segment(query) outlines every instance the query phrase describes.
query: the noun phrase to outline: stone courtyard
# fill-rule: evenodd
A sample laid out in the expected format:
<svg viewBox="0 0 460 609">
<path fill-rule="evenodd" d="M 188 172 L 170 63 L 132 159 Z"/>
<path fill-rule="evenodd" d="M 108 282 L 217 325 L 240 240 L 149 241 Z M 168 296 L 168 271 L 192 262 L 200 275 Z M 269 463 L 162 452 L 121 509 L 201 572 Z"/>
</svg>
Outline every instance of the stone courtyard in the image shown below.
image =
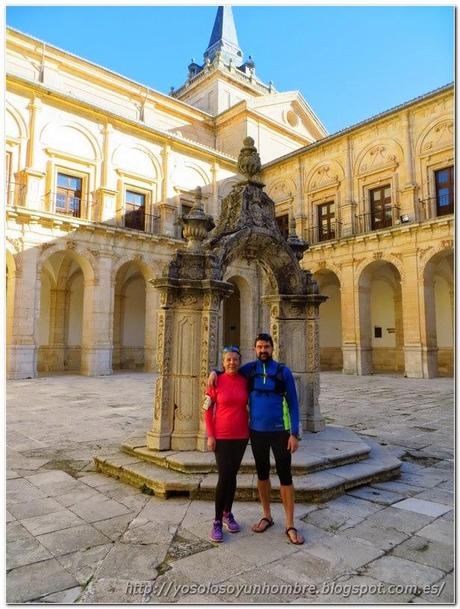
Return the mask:
<svg viewBox="0 0 460 609">
<path fill-rule="evenodd" d="M 153 374 L 127 373 L 95 378 L 66 374 L 9 382 L 7 389 L 7 579 L 7 602 L 34 601 L 52 603 L 301 603 L 452 603 L 454 599 L 454 438 L 453 379 L 408 379 L 397 376 L 351 376 L 328 372 L 321 374 L 321 411 L 328 425 L 345 426 L 402 460 L 401 478 L 352 489 L 342 496 L 322 504 L 297 504 L 297 526 L 304 532 L 306 544 L 298 547 L 289 544 L 284 534 L 281 504 L 273 505 L 275 526 L 262 535 L 252 533 L 249 526 L 261 516 L 258 503 L 238 502 L 233 508 L 244 529 L 216 547 L 208 538 L 213 512 L 212 502 L 176 497 L 165 501 L 95 472 L 93 457 L 103 449 L 117 448 L 126 437 L 143 434 L 152 420 Z"/>
</svg>

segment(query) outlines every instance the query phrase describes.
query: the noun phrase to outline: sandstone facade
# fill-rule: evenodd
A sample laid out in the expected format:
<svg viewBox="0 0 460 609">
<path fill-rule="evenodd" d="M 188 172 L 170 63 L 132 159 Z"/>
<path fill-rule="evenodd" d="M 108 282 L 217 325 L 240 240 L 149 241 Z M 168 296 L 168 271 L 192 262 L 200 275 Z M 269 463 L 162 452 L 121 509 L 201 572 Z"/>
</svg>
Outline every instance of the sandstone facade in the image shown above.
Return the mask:
<svg viewBox="0 0 460 609">
<path fill-rule="evenodd" d="M 252 136 L 262 156 L 265 191 L 275 202 L 280 225 L 288 234 L 289 220 L 310 246 L 302 261 L 303 268 L 311 270 L 328 300 L 320 309 L 322 367 L 357 374 L 394 370 L 416 378 L 453 374 L 453 211 L 450 204 L 454 158 L 453 121 L 454 109 L 453 86 L 445 87 L 330 137 L 299 92 L 280 93 L 258 80 L 250 62 L 241 70 L 223 54 L 208 55 L 205 64 L 191 69 L 187 82 L 171 95 L 165 95 L 13 30 L 6 31 L 6 162 L 7 364 L 9 378 L 32 378 L 42 371 L 78 370 L 87 375 L 111 374 L 114 368 L 156 370 L 158 293 L 149 280 L 158 279 L 176 251 L 185 248 L 180 218 L 191 209 L 195 187 L 201 186 L 205 211 L 217 218 L 222 200 L 238 180 L 236 158 L 245 136 Z M 270 294 L 269 282 L 257 265 L 236 259 L 223 277 L 237 288 L 219 311 L 219 343 L 240 343 L 245 360 L 251 357 L 252 337 L 270 326 L 270 311 L 262 296 Z"/>
</svg>

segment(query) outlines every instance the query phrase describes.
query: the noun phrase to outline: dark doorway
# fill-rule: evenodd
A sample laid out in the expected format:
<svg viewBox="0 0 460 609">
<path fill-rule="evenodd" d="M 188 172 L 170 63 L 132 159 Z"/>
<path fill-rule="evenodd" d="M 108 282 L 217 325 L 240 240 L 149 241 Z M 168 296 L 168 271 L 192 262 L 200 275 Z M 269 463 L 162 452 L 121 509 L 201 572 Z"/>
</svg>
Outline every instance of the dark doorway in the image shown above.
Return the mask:
<svg viewBox="0 0 460 609">
<path fill-rule="evenodd" d="M 241 341 L 240 329 L 241 325 L 241 311 L 240 292 L 237 285 L 235 283 L 231 282 L 233 284 L 235 291 L 230 297 L 224 300 L 223 323 L 223 339 L 224 345 L 234 345 L 241 346 Z"/>
</svg>

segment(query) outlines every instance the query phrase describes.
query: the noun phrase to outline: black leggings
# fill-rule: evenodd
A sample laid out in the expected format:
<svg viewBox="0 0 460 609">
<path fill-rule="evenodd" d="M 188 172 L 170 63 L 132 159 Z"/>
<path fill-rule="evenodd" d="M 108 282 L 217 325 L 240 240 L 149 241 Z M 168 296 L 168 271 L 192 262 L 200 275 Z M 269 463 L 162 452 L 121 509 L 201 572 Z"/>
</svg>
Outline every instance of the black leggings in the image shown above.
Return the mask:
<svg viewBox="0 0 460 609">
<path fill-rule="evenodd" d="M 250 434 L 251 446 L 256 466 L 258 478 L 260 481 L 268 480 L 270 475 L 270 449 L 271 447 L 275 458 L 276 469 L 281 485 L 292 485 L 291 462 L 291 454 L 287 448 L 288 441 L 290 435 L 289 431 L 271 432 L 261 432 L 250 429 Z"/>
<path fill-rule="evenodd" d="M 227 440 L 223 439 L 216 439 L 215 456 L 218 469 L 218 480 L 216 488 L 215 507 L 215 519 L 221 521 L 223 516 L 223 512 L 230 512 L 231 510 L 236 490 L 236 478 L 246 447 L 248 443 L 248 439 L 231 439 Z"/>
</svg>

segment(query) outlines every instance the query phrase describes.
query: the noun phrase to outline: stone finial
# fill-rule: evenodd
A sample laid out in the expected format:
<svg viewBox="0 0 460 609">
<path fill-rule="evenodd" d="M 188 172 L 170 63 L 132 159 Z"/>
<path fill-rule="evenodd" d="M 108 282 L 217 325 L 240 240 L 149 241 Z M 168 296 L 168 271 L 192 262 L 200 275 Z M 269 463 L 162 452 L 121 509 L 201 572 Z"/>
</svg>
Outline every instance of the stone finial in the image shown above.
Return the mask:
<svg viewBox="0 0 460 609">
<path fill-rule="evenodd" d="M 183 233 L 187 241 L 187 248 L 194 252 L 202 252 L 202 243 L 206 238 L 209 231 L 214 227 L 214 223 L 212 217 L 204 212 L 202 202 L 203 196 L 201 187 L 198 186 L 195 190 L 195 203 L 189 213 L 182 218 L 183 228 Z"/>
<path fill-rule="evenodd" d="M 291 214 L 289 221 L 289 235 L 287 241 L 287 243 L 294 252 L 296 257 L 300 262 L 305 252 L 309 246 L 303 239 L 299 238 L 296 232 L 296 222 L 295 217 Z"/>
<path fill-rule="evenodd" d="M 260 157 L 254 144 L 254 139 L 251 137 L 246 137 L 243 142 L 243 147 L 240 152 L 238 159 L 238 169 L 239 173 L 245 176 L 249 180 L 259 173 L 261 169 L 261 164 Z"/>
</svg>

